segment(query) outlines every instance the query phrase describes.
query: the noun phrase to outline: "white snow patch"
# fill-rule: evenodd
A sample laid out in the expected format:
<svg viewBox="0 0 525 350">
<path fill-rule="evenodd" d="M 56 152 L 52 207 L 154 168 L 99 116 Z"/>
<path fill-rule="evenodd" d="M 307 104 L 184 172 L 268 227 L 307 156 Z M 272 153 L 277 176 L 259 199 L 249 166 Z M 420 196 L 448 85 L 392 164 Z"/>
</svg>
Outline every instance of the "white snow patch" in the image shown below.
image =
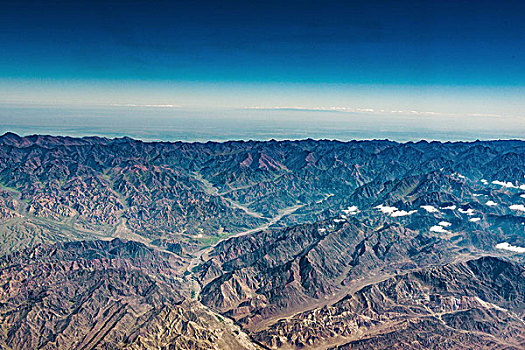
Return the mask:
<svg viewBox="0 0 525 350">
<path fill-rule="evenodd" d="M 477 222 L 481 220 L 481 218 L 472 218 L 468 220 L 471 222 Z"/>
<path fill-rule="evenodd" d="M 407 211 L 403 210 L 399 210 L 397 211 L 393 211 L 395 212 L 391 213 L 391 216 L 394 217 L 408 216 L 413 214 L 417 212 L 417 210 L 413 210 Z"/>
<path fill-rule="evenodd" d="M 439 221 L 439 225 L 443 227 L 450 227 L 452 224 L 449 222 L 445 221 L 441 221 L 440 223 Z"/>
<path fill-rule="evenodd" d="M 489 182 L 485 179 L 481 179 L 480 181 L 484 184 L 487 185 L 488 183 Z"/>
<path fill-rule="evenodd" d="M 382 204 L 379 205 L 374 208 L 381 210 L 379 211 L 381 211 L 386 214 L 388 214 L 392 217 L 399 217 L 412 215 L 418 211 L 416 210 L 409 210 L 411 211 L 399 210 L 398 208 L 394 207 L 386 206 Z"/>
<path fill-rule="evenodd" d="M 358 207 L 356 206 L 350 206 L 346 209 L 341 210 L 347 215 L 354 215 L 358 213 L 359 211 Z"/>
<path fill-rule="evenodd" d="M 424 209 L 428 212 L 431 213 L 439 212 L 439 210 L 432 206 L 428 205 L 424 205 L 420 207 Z"/>
<path fill-rule="evenodd" d="M 483 195 L 482 194 L 473 194 L 474 197 L 478 197 Z"/>
<path fill-rule="evenodd" d="M 474 210 L 472 208 L 468 208 L 470 209 L 465 210 L 461 208 L 459 208 L 458 211 L 465 214 L 470 215 L 468 216 L 474 215 Z"/>
<path fill-rule="evenodd" d="M 525 253 L 525 248 L 516 246 L 513 246 L 506 242 L 504 242 L 497 244 L 495 247 L 496 249 L 507 250 L 519 253 Z"/>
<path fill-rule="evenodd" d="M 338 223 L 346 221 L 343 219 L 334 219 L 334 222 Z"/>
<path fill-rule="evenodd" d="M 497 203 L 493 202 L 495 201 L 490 200 L 486 202 L 486 205 L 489 206 L 497 206 Z"/>
<path fill-rule="evenodd" d="M 450 233 L 449 231 L 445 230 L 442 226 L 438 225 L 437 225 L 430 227 L 430 231 L 432 232 L 445 233 Z"/>
<path fill-rule="evenodd" d="M 318 230 L 321 234 L 322 233 L 326 232 L 326 228 L 321 228 Z"/>
<path fill-rule="evenodd" d="M 524 190 L 525 190 L 525 184 L 523 184 L 519 186 L 519 189 Z"/>
<path fill-rule="evenodd" d="M 501 187 L 514 188 L 518 188 L 513 183 L 509 181 L 507 182 L 496 180 L 495 180 L 491 182 L 494 183 L 492 184 L 503 186 Z"/>
<path fill-rule="evenodd" d="M 525 194 L 521 194 L 520 196 L 521 198 L 525 198 Z"/>
<path fill-rule="evenodd" d="M 386 214 L 390 214 L 398 210 L 399 209 L 395 207 L 385 206 L 382 204 L 379 205 L 374 208 L 381 210 L 379 211 L 381 211 Z"/>
<path fill-rule="evenodd" d="M 517 210 L 525 212 L 525 205 L 519 204 L 516 204 L 509 206 L 509 209 L 513 210 Z"/>
<path fill-rule="evenodd" d="M 447 210 L 454 210 L 456 209 L 456 205 L 450 205 L 452 206 L 443 207 L 440 209 Z"/>
</svg>

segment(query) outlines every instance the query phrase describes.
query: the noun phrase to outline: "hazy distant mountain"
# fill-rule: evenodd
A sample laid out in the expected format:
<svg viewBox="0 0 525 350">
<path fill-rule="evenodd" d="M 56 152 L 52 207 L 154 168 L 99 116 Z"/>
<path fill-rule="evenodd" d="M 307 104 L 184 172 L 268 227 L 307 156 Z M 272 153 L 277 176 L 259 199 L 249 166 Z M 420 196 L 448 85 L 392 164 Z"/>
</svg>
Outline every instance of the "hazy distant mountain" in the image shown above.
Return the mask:
<svg viewBox="0 0 525 350">
<path fill-rule="evenodd" d="M 372 348 L 446 349 L 488 348 L 517 349 L 525 347 L 525 141 L 430 142 L 397 143 L 384 140 L 343 142 L 322 140 L 206 143 L 150 143 L 129 139 L 79 138 L 40 136 L 21 137 L 10 133 L 0 138 L 0 347 L 11 349 L 29 348 L 104 349 L 323 348 L 359 349 Z"/>
</svg>

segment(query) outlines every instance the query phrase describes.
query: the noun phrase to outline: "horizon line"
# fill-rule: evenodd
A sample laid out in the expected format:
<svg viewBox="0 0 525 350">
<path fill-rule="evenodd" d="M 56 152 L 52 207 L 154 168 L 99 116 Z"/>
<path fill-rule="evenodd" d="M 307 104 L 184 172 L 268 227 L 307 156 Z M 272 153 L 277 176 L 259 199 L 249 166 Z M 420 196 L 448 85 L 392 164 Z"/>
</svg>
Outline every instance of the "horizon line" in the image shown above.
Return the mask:
<svg viewBox="0 0 525 350">
<path fill-rule="evenodd" d="M 424 138 L 406 141 L 398 141 L 385 138 L 369 138 L 344 140 L 335 138 L 331 139 L 325 138 L 314 138 L 310 137 L 306 138 L 273 139 L 238 139 L 218 140 L 196 141 L 174 140 L 150 140 L 142 138 L 127 136 L 120 136 L 110 137 L 93 134 L 82 136 L 76 136 L 60 134 L 42 134 L 32 133 L 23 135 L 10 131 L 5 131 L 0 137 L 2 139 L 11 136 L 24 139 L 31 137 L 41 137 L 61 139 L 101 139 L 110 141 L 127 140 L 125 139 L 146 143 L 167 143 L 171 144 L 176 143 L 195 144 L 218 143 L 222 144 L 227 143 L 248 143 L 253 142 L 258 143 L 281 142 L 304 142 L 308 141 L 321 142 L 352 143 L 357 142 L 386 142 L 400 144 L 435 143 L 445 144 L 462 143 L 482 143 L 505 142 L 525 142 L 525 139 L 512 138 L 504 139 L 487 139 L 465 140 L 450 140 L 446 141 L 442 140 L 432 140 Z"/>
</svg>

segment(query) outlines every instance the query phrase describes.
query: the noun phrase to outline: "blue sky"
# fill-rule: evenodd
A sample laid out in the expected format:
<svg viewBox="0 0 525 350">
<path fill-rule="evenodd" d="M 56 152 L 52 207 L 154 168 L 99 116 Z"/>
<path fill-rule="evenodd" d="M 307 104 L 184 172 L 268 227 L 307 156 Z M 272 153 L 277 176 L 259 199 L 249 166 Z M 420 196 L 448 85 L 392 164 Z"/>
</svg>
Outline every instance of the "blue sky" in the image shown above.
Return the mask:
<svg viewBox="0 0 525 350">
<path fill-rule="evenodd" d="M 283 111 L 291 109 L 320 110 L 336 108 L 344 112 L 389 114 L 418 112 L 428 116 L 493 115 L 518 118 L 525 110 L 525 8 L 521 1 L 191 1 L 27 1 L 21 0 L 3 4 L 0 14 L 0 102 L 5 105 L 23 104 L 93 106 L 169 106 L 173 108 L 218 110 L 252 108 Z"/>
</svg>

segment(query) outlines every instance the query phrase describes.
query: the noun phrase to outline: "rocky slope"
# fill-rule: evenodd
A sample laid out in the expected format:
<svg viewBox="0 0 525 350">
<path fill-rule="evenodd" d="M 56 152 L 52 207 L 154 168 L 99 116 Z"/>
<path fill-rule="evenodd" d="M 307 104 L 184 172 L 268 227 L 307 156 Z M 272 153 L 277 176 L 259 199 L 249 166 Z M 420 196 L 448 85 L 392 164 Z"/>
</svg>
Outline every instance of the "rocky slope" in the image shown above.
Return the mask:
<svg viewBox="0 0 525 350">
<path fill-rule="evenodd" d="M 200 277 L 204 286 L 201 292 L 201 302 L 237 319 L 247 326 L 278 314 L 295 310 L 303 305 L 334 297 L 340 292 L 365 281 L 424 265 L 441 263 L 450 260 L 461 251 L 439 238 L 406 229 L 398 224 L 387 224 L 377 227 L 366 226 L 355 220 L 342 223 L 326 222 L 301 225 L 282 230 L 261 232 L 253 235 L 234 238 L 219 244 L 212 252 L 208 261 L 201 266 Z"/>
<path fill-rule="evenodd" d="M 496 348 L 521 349 L 525 343 L 525 267 L 496 258 L 487 257 L 460 263 L 428 268 L 396 276 L 381 282 L 367 286 L 346 296 L 336 303 L 315 310 L 302 313 L 279 321 L 267 329 L 256 333 L 257 338 L 272 347 L 315 347 L 339 343 L 338 349 L 392 348 L 415 349 L 433 348 L 438 349 Z"/>
<path fill-rule="evenodd" d="M 39 246 L 4 257 L 0 261 L 0 347 L 7 349 L 111 349 L 119 348 L 132 349 L 174 348 L 181 349 L 213 349 L 220 348 L 243 349 L 257 349 L 256 345 L 233 323 L 210 310 L 191 298 L 180 273 L 181 258 L 175 255 L 152 250 L 139 243 L 114 240 L 112 241 L 91 241 Z"/>
</svg>

